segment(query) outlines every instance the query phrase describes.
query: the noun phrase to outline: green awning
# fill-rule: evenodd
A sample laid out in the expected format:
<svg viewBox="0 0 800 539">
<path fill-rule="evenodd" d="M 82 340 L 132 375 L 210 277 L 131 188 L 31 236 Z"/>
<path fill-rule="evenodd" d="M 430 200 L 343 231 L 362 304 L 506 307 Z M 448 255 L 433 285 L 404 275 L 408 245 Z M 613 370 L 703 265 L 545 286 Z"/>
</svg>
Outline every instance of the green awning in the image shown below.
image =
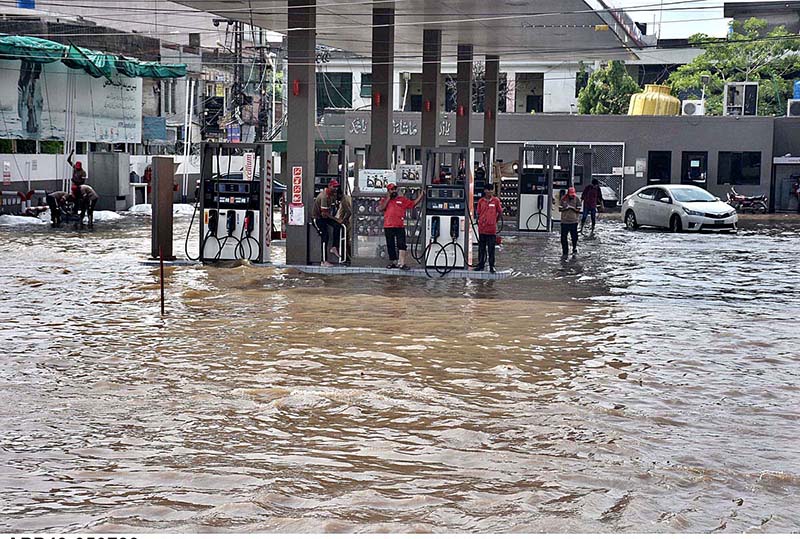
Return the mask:
<svg viewBox="0 0 800 539">
<path fill-rule="evenodd" d="M 33 37 L 6 35 L 0 34 L 0 59 L 17 60 L 24 60 L 36 63 L 49 63 L 61 60 L 64 54 L 66 47 L 62 44 L 48 40 Z"/>
<path fill-rule="evenodd" d="M 65 45 L 40 38 L 0 34 L 0 59 L 27 61 L 37 63 L 49 63 L 60 61 L 70 68 L 82 70 L 96 78 L 103 77 L 109 78 L 118 73 L 125 76 L 161 79 L 168 78 L 179 78 L 186 75 L 186 64 L 163 64 L 156 62 L 147 62 L 119 55 L 104 53 L 72 45 Z"/>
</svg>

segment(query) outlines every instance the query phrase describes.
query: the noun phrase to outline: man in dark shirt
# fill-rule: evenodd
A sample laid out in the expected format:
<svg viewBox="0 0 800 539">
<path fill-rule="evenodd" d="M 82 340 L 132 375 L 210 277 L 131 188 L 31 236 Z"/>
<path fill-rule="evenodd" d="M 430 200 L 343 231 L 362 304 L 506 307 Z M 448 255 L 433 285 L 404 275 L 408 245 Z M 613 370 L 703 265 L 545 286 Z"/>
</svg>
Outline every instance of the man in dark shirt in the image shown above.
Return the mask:
<svg viewBox="0 0 800 539">
<path fill-rule="evenodd" d="M 55 228 L 61 226 L 62 219 L 61 219 L 63 208 L 66 203 L 66 198 L 69 194 L 65 191 L 57 191 L 46 194 L 46 201 L 50 209 L 51 219 L 51 227 Z"/>
<path fill-rule="evenodd" d="M 333 246 L 329 247 L 329 252 L 339 258 L 340 254 L 338 249 L 341 227 L 339 223 L 334 219 L 335 215 L 333 211 L 336 201 L 336 192 L 340 183 L 335 179 L 331 179 L 327 188 L 323 189 L 315 199 L 312 209 L 312 217 L 321 236 L 323 247 L 323 251 L 328 248 L 329 243 L 329 227 L 333 227 Z M 322 266 L 332 266 L 333 264 L 327 261 L 327 257 L 323 256 Z"/>
<path fill-rule="evenodd" d="M 98 195 L 92 187 L 83 183 L 78 189 L 78 196 L 70 195 L 70 198 L 74 200 L 79 212 L 78 221 L 75 225 L 75 228 L 84 229 L 83 220 L 86 216 L 89 230 L 93 230 L 93 224 L 94 210 L 99 199 Z"/>
<path fill-rule="evenodd" d="M 593 234 L 595 227 L 598 204 L 602 203 L 600 186 L 597 179 L 592 179 L 591 185 L 587 186 L 584 190 L 581 197 L 583 208 L 580 224 L 580 228 L 583 229 L 583 228 L 587 215 L 591 215 L 591 229 Z"/>
</svg>

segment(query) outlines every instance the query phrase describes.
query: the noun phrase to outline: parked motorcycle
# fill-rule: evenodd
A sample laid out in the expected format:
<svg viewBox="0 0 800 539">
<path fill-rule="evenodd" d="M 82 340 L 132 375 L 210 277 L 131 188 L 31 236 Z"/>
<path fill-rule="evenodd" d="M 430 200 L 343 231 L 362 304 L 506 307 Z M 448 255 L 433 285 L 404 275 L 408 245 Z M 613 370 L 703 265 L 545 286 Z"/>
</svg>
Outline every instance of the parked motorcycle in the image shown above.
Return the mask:
<svg viewBox="0 0 800 539">
<path fill-rule="evenodd" d="M 754 213 L 760 213 L 765 214 L 768 210 L 767 198 L 765 195 L 751 196 L 740 195 L 736 192 L 735 188 L 731 187 L 728 193 L 728 198 L 727 203 L 739 212 L 751 211 Z"/>
</svg>

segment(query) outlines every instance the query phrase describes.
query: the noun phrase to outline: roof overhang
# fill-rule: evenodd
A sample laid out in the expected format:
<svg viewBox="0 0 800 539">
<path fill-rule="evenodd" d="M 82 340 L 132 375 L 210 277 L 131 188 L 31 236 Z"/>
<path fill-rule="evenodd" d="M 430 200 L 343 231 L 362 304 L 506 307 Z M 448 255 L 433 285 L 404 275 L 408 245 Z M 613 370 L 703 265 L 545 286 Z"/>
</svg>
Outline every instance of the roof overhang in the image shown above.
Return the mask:
<svg viewBox="0 0 800 539">
<path fill-rule="evenodd" d="M 522 59 L 553 60 L 636 59 L 635 50 L 642 45 L 638 30 L 620 10 L 609 10 L 602 0 L 479 0 L 403 0 L 381 3 L 395 6 L 395 57 L 399 60 L 415 59 L 421 63 L 422 37 L 423 29 L 441 29 L 443 33 L 442 58 L 456 58 L 457 44 L 473 44 L 475 55 L 498 55 L 503 60 Z M 317 42 L 370 58 L 372 49 L 370 28 L 374 1 L 360 0 L 317 0 Z M 281 33 L 288 32 L 287 0 L 178 0 L 181 4 L 213 13 L 220 17 L 237 20 Z"/>
</svg>

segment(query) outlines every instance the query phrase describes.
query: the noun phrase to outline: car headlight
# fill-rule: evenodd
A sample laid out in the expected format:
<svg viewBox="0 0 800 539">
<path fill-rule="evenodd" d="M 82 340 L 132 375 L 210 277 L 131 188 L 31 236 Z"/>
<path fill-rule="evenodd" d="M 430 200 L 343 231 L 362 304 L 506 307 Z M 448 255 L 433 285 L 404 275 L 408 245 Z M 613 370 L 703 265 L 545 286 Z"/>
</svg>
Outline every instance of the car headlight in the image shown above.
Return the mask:
<svg viewBox="0 0 800 539">
<path fill-rule="evenodd" d="M 703 212 L 691 210 L 684 207 L 682 207 L 683 212 L 687 215 L 694 216 L 703 216 L 704 214 Z"/>
</svg>

